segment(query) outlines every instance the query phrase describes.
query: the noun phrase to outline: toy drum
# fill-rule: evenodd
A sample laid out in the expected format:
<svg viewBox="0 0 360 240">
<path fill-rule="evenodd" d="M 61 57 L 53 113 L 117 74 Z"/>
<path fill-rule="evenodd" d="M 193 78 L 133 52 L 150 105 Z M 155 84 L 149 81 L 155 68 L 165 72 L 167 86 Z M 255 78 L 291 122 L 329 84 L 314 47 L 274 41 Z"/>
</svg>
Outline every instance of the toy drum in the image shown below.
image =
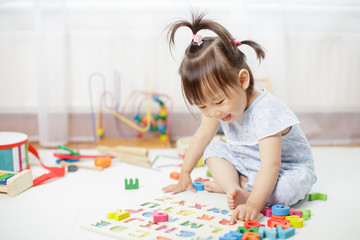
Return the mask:
<svg viewBox="0 0 360 240">
<path fill-rule="evenodd" d="M 29 168 L 28 141 L 28 137 L 26 134 L 17 132 L 6 132 L 0 131 L 0 170 L 10 171 L 14 172 L 18 172 Z"/>
</svg>

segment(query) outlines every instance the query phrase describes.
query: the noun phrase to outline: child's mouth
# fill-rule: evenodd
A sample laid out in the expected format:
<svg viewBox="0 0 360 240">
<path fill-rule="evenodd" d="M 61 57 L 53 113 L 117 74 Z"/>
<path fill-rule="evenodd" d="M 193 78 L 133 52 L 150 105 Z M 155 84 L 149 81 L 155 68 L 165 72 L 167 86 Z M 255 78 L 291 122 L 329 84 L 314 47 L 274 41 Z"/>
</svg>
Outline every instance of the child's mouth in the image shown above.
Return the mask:
<svg viewBox="0 0 360 240">
<path fill-rule="evenodd" d="M 229 121 L 231 118 L 231 114 L 228 114 L 228 115 L 220 120 L 224 121 Z"/>
</svg>

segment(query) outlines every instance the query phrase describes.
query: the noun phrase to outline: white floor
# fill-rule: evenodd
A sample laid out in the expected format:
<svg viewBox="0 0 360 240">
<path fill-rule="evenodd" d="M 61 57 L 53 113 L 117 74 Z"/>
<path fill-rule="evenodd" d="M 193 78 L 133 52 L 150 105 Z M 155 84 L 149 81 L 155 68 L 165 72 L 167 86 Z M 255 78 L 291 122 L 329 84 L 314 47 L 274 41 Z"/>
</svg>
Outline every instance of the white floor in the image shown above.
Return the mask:
<svg viewBox="0 0 360 240">
<path fill-rule="evenodd" d="M 87 219 L 97 217 L 117 208 L 126 208 L 126 206 L 135 202 L 142 202 L 164 195 L 160 188 L 175 181 L 169 178 L 169 172 L 180 170 L 177 166 L 163 167 L 168 164 L 176 164 L 180 161 L 166 156 L 176 156 L 176 150 L 159 150 L 150 152 L 152 160 L 157 154 L 161 155 L 154 165 L 157 170 L 131 165 L 115 160 L 110 168 L 103 171 L 80 169 L 76 172 L 68 173 L 64 177 L 30 189 L 14 198 L 10 198 L 4 194 L 0 194 L 0 233 L 1 239 L 35 239 L 70 240 L 113 239 L 84 229 L 79 226 Z M 309 221 L 305 222 L 303 228 L 296 230 L 296 234 L 290 239 L 360 239 L 360 225 L 358 221 L 360 193 L 359 189 L 360 179 L 360 148 L 327 147 L 314 147 L 313 152 L 315 159 L 318 181 L 314 186 L 312 192 L 328 193 L 328 201 L 303 201 L 297 204 L 295 208 L 307 208 L 312 210 L 312 215 Z M 184 197 L 203 199 L 209 203 L 224 205 L 225 201 L 225 195 L 203 192 L 194 193 L 187 192 L 181 193 Z M 129 191 L 124 189 L 124 178 L 134 178 L 139 177 L 140 183 L 140 189 Z M 44 162 L 49 165 L 54 165 L 55 159 L 52 155 L 53 151 L 41 150 L 40 155 Z M 34 177 L 44 172 L 35 158 L 31 158 Z M 206 177 L 206 171 L 205 166 L 194 170 L 193 177 Z M 84 150 L 80 153 L 87 154 L 94 153 L 94 150 Z M 92 164 L 91 160 L 82 160 L 83 164 Z M 265 217 L 262 221 L 266 221 Z"/>
</svg>

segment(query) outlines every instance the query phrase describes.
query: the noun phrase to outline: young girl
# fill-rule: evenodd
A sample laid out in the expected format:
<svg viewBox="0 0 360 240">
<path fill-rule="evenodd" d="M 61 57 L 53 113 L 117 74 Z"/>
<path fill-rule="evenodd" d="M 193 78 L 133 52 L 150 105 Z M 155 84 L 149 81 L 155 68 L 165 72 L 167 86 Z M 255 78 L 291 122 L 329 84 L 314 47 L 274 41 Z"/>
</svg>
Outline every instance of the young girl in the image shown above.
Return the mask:
<svg viewBox="0 0 360 240">
<path fill-rule="evenodd" d="M 250 69 L 246 62 L 246 57 L 238 48 L 247 45 L 254 49 L 259 60 L 263 59 L 265 55 L 264 51 L 260 45 L 252 41 L 237 42 L 229 32 L 221 25 L 215 22 L 205 19 L 203 14 L 197 16 L 193 14 L 191 23 L 185 20 L 177 21 L 170 25 L 168 34 L 170 48 L 174 43 L 175 32 L 181 27 L 189 27 L 193 33 L 193 38 L 187 49 L 179 70 L 181 77 L 183 94 L 190 105 L 196 105 L 202 113 L 202 121 L 200 126 L 193 137 L 186 154 L 178 183 L 164 187 L 163 191 L 175 194 L 187 190 L 195 191 L 190 175 L 202 155 L 214 180 L 205 184 L 205 190 L 213 192 L 226 193 L 229 208 L 234 210 L 230 221 L 235 222 L 237 218 L 244 221 L 256 219 L 259 213 L 266 203 L 275 204 L 291 205 L 304 198 L 316 181 L 313 159 L 310 146 L 299 125 L 299 121 L 292 111 L 277 98 L 270 94 L 254 87 L 254 79 Z M 221 125 L 227 139 L 226 143 L 220 141 L 209 144 L 216 133 Z M 217 37 L 203 37 L 197 33 L 201 30 L 211 30 Z"/>
</svg>

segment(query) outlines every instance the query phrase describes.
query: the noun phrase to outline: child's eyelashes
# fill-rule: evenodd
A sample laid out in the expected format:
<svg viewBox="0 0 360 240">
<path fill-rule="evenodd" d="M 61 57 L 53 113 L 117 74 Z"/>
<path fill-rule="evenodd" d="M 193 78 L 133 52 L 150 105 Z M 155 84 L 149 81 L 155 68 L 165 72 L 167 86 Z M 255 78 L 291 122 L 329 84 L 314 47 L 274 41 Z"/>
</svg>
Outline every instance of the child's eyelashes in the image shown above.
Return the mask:
<svg viewBox="0 0 360 240">
<path fill-rule="evenodd" d="M 224 100 L 220 100 L 222 101 L 216 102 L 216 105 L 219 105 L 224 102 Z"/>
</svg>

